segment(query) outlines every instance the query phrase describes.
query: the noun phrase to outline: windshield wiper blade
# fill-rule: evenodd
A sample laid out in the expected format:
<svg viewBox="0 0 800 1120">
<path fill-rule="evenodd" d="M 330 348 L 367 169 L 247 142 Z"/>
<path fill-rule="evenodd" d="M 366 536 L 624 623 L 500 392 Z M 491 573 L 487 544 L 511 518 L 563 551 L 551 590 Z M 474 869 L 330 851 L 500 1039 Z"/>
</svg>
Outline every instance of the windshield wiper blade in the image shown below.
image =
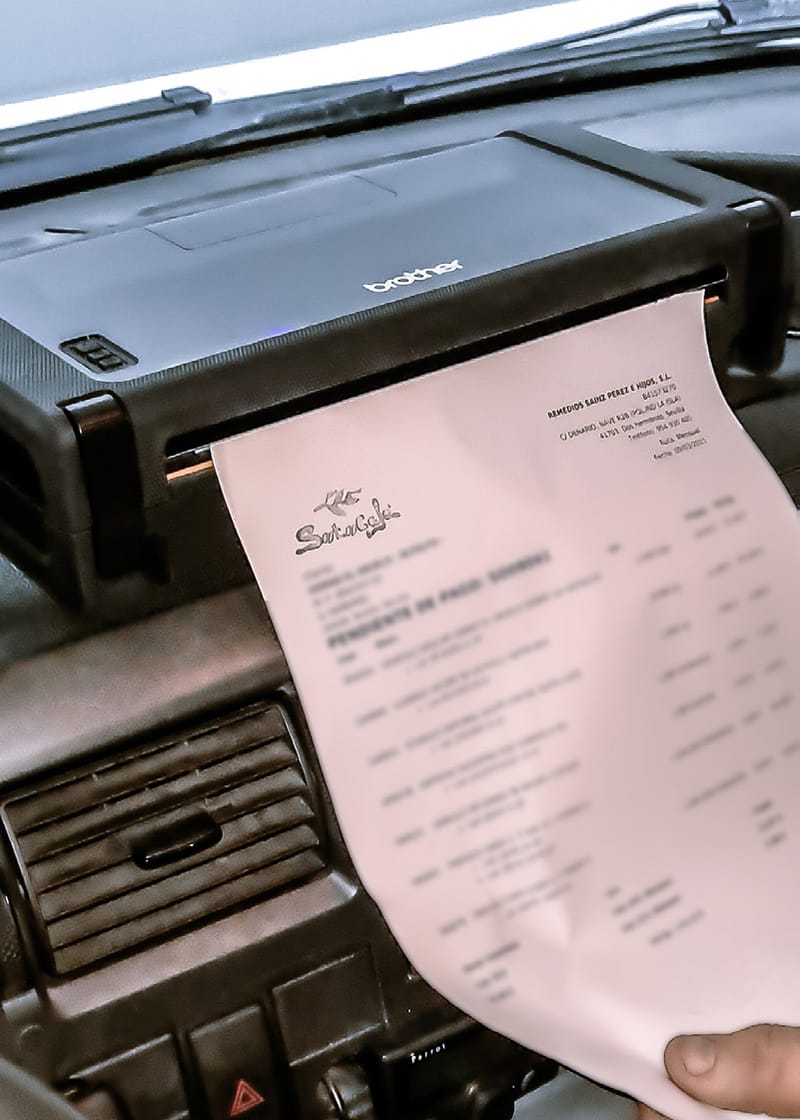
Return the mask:
<svg viewBox="0 0 800 1120">
<path fill-rule="evenodd" d="M 164 91 L 162 96 L 77 116 L 0 131 L 0 209 L 122 179 L 133 174 L 143 175 L 173 163 L 212 156 L 230 145 L 312 135 L 332 127 L 402 110 L 405 89 L 421 81 L 417 74 L 384 81 L 366 81 L 337 86 L 271 95 L 214 104 L 209 94 L 190 87 Z"/>
<path fill-rule="evenodd" d="M 563 61 L 566 47 L 572 51 L 584 44 L 590 48 L 601 43 L 604 51 L 610 40 L 634 38 L 636 44 L 642 42 L 640 31 L 667 23 L 674 33 L 676 20 L 686 19 L 699 37 L 736 25 L 726 0 L 685 0 L 638 16 L 598 26 L 579 35 L 564 36 L 521 47 L 497 56 L 491 56 L 433 71 L 395 75 L 390 78 L 285 94 L 269 95 L 260 102 L 265 110 L 259 120 L 253 119 L 248 126 L 251 142 L 274 137 L 290 138 L 305 126 L 319 131 L 342 124 L 382 123 L 431 99 L 424 95 L 432 90 L 437 100 L 450 81 L 462 82 L 474 77 L 482 82 L 487 75 L 498 75 L 536 60 L 548 66 Z M 242 141 L 242 130 L 220 131 L 213 140 L 218 149 Z M 701 27 L 695 24 L 704 16 L 706 21 Z"/>
<path fill-rule="evenodd" d="M 547 51 L 562 48 L 575 49 L 599 40 L 609 41 L 618 38 L 625 38 L 644 29 L 653 29 L 663 24 L 673 29 L 679 20 L 685 20 L 688 26 L 694 26 L 702 17 L 707 17 L 701 29 L 714 31 L 727 27 L 735 26 L 736 20 L 726 0 L 688 0 L 688 2 L 668 4 L 661 8 L 622 20 L 601 24 L 576 34 L 566 35 L 519 48 L 520 52 Z M 477 59 L 475 65 L 486 63 L 490 59 Z"/>
<path fill-rule="evenodd" d="M 730 58 L 744 57 L 759 34 L 790 27 L 776 16 L 776 10 L 800 9 L 800 0 L 689 0 L 573 36 L 552 40 L 425 74 L 412 73 L 215 104 L 208 95 L 190 87 L 164 92 L 160 98 L 0 132 L 0 209 L 149 173 L 190 160 L 213 158 L 230 150 L 267 145 L 408 120 L 421 113 L 502 97 L 534 95 L 555 82 L 596 80 L 598 74 L 615 75 L 685 65 L 713 45 L 726 45 Z M 675 28 L 675 22 L 683 20 L 691 26 Z"/>
<path fill-rule="evenodd" d="M 601 72 L 609 79 L 631 73 L 642 74 L 691 67 L 713 56 L 745 61 L 752 56 L 752 50 L 767 38 L 778 43 L 781 36 L 790 38 L 800 30 L 800 0 L 714 0 L 710 3 L 672 5 L 640 17 L 575 36 L 515 50 L 426 76 L 407 96 L 406 103 L 420 108 L 451 102 L 461 97 L 465 104 L 474 98 L 506 97 L 528 90 L 534 96 L 556 73 L 563 88 L 567 81 L 597 80 Z M 704 13 L 710 17 L 704 26 L 674 27 L 672 20 L 685 16 L 694 21 Z M 775 5 L 781 6 L 781 16 L 775 14 Z"/>
</svg>

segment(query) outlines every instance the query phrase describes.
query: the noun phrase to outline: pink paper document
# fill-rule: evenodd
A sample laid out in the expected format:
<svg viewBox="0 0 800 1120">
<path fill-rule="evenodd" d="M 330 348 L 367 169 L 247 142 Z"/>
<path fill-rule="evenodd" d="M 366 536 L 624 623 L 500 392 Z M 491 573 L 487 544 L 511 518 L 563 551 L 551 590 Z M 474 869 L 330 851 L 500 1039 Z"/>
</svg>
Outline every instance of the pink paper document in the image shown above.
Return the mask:
<svg viewBox="0 0 800 1120">
<path fill-rule="evenodd" d="M 793 502 L 721 397 L 706 349 L 702 294 L 695 291 L 480 357 L 231 439 L 212 449 L 223 491 L 289 662 L 347 843 L 362 879 L 415 968 L 457 1006 L 499 1032 L 683 1120 L 714 1113 L 677 1092 L 663 1073 L 663 1046 L 675 1033 L 730 1030 L 761 1021 L 800 1023 L 800 711 L 800 534 Z"/>
</svg>

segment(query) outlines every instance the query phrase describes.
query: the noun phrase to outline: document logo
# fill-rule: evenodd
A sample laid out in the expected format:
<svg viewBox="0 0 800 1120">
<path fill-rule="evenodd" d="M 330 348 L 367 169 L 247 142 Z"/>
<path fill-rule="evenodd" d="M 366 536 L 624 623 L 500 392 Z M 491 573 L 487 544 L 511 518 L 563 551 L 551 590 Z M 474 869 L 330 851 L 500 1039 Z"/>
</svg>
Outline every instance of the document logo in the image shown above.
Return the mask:
<svg viewBox="0 0 800 1120">
<path fill-rule="evenodd" d="M 338 517 L 342 517 L 346 516 L 346 511 L 341 507 L 355 504 L 360 500 L 361 488 L 354 490 L 343 490 L 341 489 L 329 491 L 322 502 L 313 508 L 313 512 L 318 512 L 325 509 Z"/>
<path fill-rule="evenodd" d="M 417 282 L 431 279 L 432 277 L 453 272 L 464 268 L 458 259 L 426 268 L 417 268 L 381 282 L 373 283 L 366 283 L 361 286 L 373 293 L 384 293 L 396 288 L 412 285 Z"/>
<path fill-rule="evenodd" d="M 332 521 L 329 528 L 319 528 L 313 523 L 301 526 L 296 533 L 296 542 L 302 546 L 295 549 L 297 556 L 337 541 L 363 533 L 367 539 L 373 538 L 376 534 L 385 530 L 389 521 L 400 516 L 400 512 L 392 510 L 391 505 L 384 505 L 374 496 L 368 506 L 369 512 L 358 512 L 354 518 L 343 523 Z M 337 518 L 346 519 L 349 514 L 349 508 L 361 502 L 362 488 L 354 489 L 337 488 L 328 490 L 322 501 L 313 508 L 312 512 L 317 513 L 324 510 Z"/>
</svg>

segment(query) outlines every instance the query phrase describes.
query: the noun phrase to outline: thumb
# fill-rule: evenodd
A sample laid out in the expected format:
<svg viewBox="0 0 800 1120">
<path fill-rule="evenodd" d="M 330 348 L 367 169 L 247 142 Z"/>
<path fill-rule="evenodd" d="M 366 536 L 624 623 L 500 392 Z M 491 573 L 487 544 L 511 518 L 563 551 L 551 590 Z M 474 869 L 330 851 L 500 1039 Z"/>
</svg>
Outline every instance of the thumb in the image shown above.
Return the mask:
<svg viewBox="0 0 800 1120">
<path fill-rule="evenodd" d="M 800 1117 L 800 1028 L 768 1025 L 758 1025 L 727 1035 L 682 1036 L 672 1040 L 666 1048 L 665 1063 L 668 1074 L 678 1087 L 697 1100 L 725 1109 L 766 1114 L 773 1117 Z"/>
</svg>

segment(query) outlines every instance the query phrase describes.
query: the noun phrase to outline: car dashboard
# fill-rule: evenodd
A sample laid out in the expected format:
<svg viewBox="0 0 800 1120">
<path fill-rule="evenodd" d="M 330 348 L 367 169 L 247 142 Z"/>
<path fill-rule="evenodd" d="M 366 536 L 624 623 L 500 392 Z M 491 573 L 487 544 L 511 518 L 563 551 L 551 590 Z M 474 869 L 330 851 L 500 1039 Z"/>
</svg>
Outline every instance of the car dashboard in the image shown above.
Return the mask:
<svg viewBox="0 0 800 1120">
<path fill-rule="evenodd" d="M 81 1114 L 103 1120 L 215 1120 L 234 1116 L 462 1120 L 517 1115 L 560 1117 L 625 1112 L 630 1106 L 557 1071 L 556 1063 L 480 1028 L 429 987 L 405 958 L 360 883 L 338 827 L 291 675 L 263 602 L 246 569 L 227 586 L 141 610 L 91 611 L 58 600 L 8 559 L 0 557 L 0 916 L 2 939 L 0 1051 L 9 1061 L 50 1085 Z M 378 169 L 507 135 L 564 125 L 693 167 L 781 200 L 791 241 L 800 246 L 800 67 L 767 61 L 764 65 L 584 89 L 258 150 L 12 207 L 0 214 L 0 284 L 4 262 L 38 261 L 41 276 L 62 246 L 98 243 L 165 222 L 190 238 L 190 220 L 224 207 L 308 189 L 333 175 L 375 176 Z M 800 302 L 787 306 L 783 360 L 771 375 L 735 365 L 717 370 L 721 388 L 745 427 L 800 506 Z M 163 448 L 176 491 L 208 463 L 193 446 Z M 213 556 L 218 541 L 204 527 L 199 503 L 192 546 Z M 474 252 L 491 250 L 489 226 L 473 228 Z M 586 199 L 577 191 L 568 197 L 577 222 Z M 779 292 L 773 274 L 757 277 L 765 292 Z M 534 183 L 528 205 L 542 204 Z M 158 295 L 168 311 L 169 284 Z M 221 842 L 214 861 L 203 854 Z"/>
</svg>

